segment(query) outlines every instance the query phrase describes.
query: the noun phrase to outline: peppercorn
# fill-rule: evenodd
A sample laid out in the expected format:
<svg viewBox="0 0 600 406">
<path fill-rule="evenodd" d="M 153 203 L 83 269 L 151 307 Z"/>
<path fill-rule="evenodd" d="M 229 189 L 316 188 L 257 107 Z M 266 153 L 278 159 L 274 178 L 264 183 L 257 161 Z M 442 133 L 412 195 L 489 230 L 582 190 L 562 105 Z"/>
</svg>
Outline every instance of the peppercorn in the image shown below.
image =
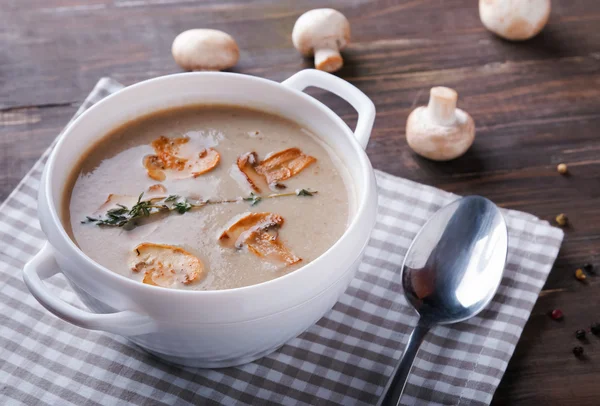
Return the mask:
<svg viewBox="0 0 600 406">
<path fill-rule="evenodd" d="M 555 220 L 559 226 L 564 226 L 567 224 L 568 220 L 567 216 L 565 214 L 561 213 L 562 214 L 557 215 Z"/>
<path fill-rule="evenodd" d="M 568 170 L 567 165 L 563 163 L 560 163 L 557 167 L 557 171 L 561 174 L 566 174 Z"/>
<path fill-rule="evenodd" d="M 559 309 L 554 309 L 551 313 L 550 315 L 552 319 L 557 320 L 559 320 L 563 318 L 563 312 Z M 599 326 L 599 332 L 600 330 L 600 324 Z"/>
<path fill-rule="evenodd" d="M 600 323 L 593 323 L 590 327 L 590 331 L 595 335 L 600 335 Z"/>
<path fill-rule="evenodd" d="M 587 263 L 583 265 L 583 269 L 587 272 L 593 272 L 593 265 L 591 263 Z"/>
<path fill-rule="evenodd" d="M 582 356 L 584 351 L 582 346 L 577 346 L 573 348 L 573 353 L 576 357 L 580 357 Z"/>
<path fill-rule="evenodd" d="M 577 269 L 575 272 L 575 276 L 577 280 L 584 281 L 586 278 L 586 276 L 582 269 Z"/>
<path fill-rule="evenodd" d="M 580 340 L 584 340 L 586 335 L 586 334 L 585 330 L 581 329 L 580 329 L 575 332 L 575 337 Z"/>
</svg>

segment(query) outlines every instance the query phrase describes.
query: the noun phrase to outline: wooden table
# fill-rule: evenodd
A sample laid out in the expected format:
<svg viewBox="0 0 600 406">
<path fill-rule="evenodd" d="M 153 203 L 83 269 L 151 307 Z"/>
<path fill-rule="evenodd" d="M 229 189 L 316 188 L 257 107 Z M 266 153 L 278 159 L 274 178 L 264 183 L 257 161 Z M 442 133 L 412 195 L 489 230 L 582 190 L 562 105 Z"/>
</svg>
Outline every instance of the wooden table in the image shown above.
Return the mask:
<svg viewBox="0 0 600 406">
<path fill-rule="evenodd" d="M 325 4 L 343 11 L 352 23 L 353 42 L 344 54 L 346 65 L 338 74 L 364 91 L 377 105 L 377 117 L 368 152 L 375 168 L 460 194 L 482 194 L 503 207 L 526 211 L 551 221 L 559 212 L 565 212 L 570 220 L 562 250 L 496 394 L 494 404 L 528 404 L 595 405 L 600 403 L 600 338 L 592 337 L 584 347 L 588 358 L 582 361 L 575 358 L 570 349 L 578 344 L 573 331 L 600 320 L 600 277 L 591 277 L 586 285 L 574 279 L 574 270 L 583 263 L 594 262 L 600 269 L 600 2 L 596 0 L 554 0 L 551 21 L 541 35 L 525 43 L 509 43 L 491 35 L 480 23 L 475 0 L 331 1 L 268 1 L 114 0 L 26 0 L 0 2 L 0 201 L 5 198 L 56 136 L 100 77 L 109 75 L 125 84 L 180 71 L 170 56 L 171 40 L 182 30 L 201 27 L 219 28 L 235 36 L 241 49 L 241 58 L 234 71 L 280 81 L 310 64 L 293 49 L 290 36 L 295 19 L 305 10 Z M 426 103 L 430 86 L 447 85 L 459 91 L 459 106 L 472 114 L 478 127 L 475 144 L 464 157 L 449 163 L 436 163 L 414 156 L 404 138 L 405 119 L 413 107 Z M 350 106 L 333 96 L 314 92 L 353 126 L 356 116 Z M 567 317 L 561 322 L 552 321 L 547 314 L 552 308 L 561 308 Z M 560 176 L 555 169 L 560 161 L 569 164 L 570 176 Z"/>
</svg>

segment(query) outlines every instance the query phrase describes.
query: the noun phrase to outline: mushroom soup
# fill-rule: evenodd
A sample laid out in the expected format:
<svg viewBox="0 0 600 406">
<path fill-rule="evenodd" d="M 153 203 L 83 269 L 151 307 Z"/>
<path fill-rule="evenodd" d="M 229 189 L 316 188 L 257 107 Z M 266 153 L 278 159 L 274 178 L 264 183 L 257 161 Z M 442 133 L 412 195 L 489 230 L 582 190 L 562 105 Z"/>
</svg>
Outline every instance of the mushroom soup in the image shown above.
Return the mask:
<svg viewBox="0 0 600 406">
<path fill-rule="evenodd" d="M 65 191 L 63 218 L 67 231 L 80 249 L 96 262 L 113 271 L 140 282 L 168 288 L 207 290 L 235 288 L 264 282 L 289 273 L 316 259 L 333 245 L 345 231 L 353 208 L 351 184 L 346 170 L 331 149 L 310 132 L 292 121 L 264 112 L 233 106 L 189 106 L 154 113 L 124 124 L 107 135 L 80 160 Z"/>
</svg>

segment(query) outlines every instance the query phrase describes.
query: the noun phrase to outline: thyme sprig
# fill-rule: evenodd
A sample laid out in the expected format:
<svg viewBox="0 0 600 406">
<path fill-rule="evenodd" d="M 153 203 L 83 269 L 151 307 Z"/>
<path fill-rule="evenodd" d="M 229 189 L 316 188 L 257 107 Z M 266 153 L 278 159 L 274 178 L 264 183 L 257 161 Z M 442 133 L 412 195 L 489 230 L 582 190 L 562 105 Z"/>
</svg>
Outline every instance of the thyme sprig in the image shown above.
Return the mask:
<svg viewBox="0 0 600 406">
<path fill-rule="evenodd" d="M 122 227 L 130 225 L 136 220 L 143 217 L 148 217 L 153 214 L 174 210 L 181 212 L 180 205 L 184 203 L 177 201 L 180 197 L 172 194 L 166 198 L 151 198 L 147 200 L 142 200 L 144 193 L 140 193 L 136 203 L 130 208 L 121 204 L 116 204 L 116 207 L 106 211 L 105 215 L 95 218 L 87 215 L 85 220 L 81 223 L 94 223 L 100 226 Z M 192 206 L 187 200 L 184 204 Z M 174 204 L 168 205 L 165 203 L 172 203 Z"/>
<path fill-rule="evenodd" d="M 130 208 L 121 204 L 116 204 L 116 207 L 107 210 L 105 214 L 97 217 L 88 216 L 80 223 L 94 223 L 99 226 L 132 228 L 135 227 L 137 220 L 160 213 L 176 212 L 180 214 L 184 214 L 191 210 L 200 208 L 207 205 L 233 203 L 243 201 L 249 202 L 251 206 L 255 206 L 263 200 L 291 196 L 312 196 L 319 192 L 308 189 L 298 189 L 293 192 L 277 193 L 264 196 L 260 196 L 253 193 L 246 197 L 232 199 L 208 200 L 193 200 L 177 195 L 170 195 L 165 198 L 163 197 L 151 198 L 143 200 L 144 193 L 140 194 L 135 204 Z"/>
</svg>

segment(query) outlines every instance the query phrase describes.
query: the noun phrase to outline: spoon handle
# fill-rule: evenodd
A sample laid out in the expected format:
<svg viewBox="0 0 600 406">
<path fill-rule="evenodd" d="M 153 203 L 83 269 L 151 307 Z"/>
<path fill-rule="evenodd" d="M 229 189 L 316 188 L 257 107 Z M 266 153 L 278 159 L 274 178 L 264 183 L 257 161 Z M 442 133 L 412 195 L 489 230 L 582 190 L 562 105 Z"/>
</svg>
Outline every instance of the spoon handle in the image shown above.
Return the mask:
<svg viewBox="0 0 600 406">
<path fill-rule="evenodd" d="M 406 385 L 407 380 L 418 350 L 431 326 L 419 322 L 410 336 L 405 350 L 402 355 L 401 359 L 385 389 L 385 396 L 381 401 L 380 406 L 398 406 L 402 395 Z"/>
</svg>

